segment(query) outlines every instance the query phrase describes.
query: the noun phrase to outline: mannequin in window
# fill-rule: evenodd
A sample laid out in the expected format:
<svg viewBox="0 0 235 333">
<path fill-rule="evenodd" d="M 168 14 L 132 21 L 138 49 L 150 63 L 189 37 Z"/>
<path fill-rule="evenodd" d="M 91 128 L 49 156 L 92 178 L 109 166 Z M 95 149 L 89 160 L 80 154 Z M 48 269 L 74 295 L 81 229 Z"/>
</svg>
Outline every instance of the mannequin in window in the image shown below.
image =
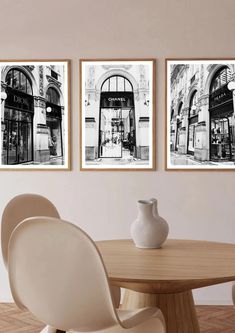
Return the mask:
<svg viewBox="0 0 235 333">
<path fill-rule="evenodd" d="M 52 140 L 52 155 L 56 156 L 57 154 L 57 139 L 55 135 L 53 135 Z"/>
<path fill-rule="evenodd" d="M 21 161 L 24 160 L 24 147 L 23 136 L 20 136 L 19 143 L 19 157 Z"/>
</svg>

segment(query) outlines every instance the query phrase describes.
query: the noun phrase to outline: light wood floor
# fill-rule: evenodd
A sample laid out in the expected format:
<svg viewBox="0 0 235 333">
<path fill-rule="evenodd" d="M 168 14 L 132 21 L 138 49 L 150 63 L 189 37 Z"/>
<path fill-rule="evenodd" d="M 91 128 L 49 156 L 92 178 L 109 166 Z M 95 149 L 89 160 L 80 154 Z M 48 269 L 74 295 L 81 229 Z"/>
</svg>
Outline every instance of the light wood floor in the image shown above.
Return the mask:
<svg viewBox="0 0 235 333">
<path fill-rule="evenodd" d="M 197 306 L 197 310 L 201 332 L 202 333 L 235 333 L 235 307 L 231 306 Z M 14 304 L 2 303 L 0 306 L 0 333 L 38 333 L 45 326 L 41 323 L 34 317 L 26 311 L 22 311 L 17 308 Z"/>
</svg>

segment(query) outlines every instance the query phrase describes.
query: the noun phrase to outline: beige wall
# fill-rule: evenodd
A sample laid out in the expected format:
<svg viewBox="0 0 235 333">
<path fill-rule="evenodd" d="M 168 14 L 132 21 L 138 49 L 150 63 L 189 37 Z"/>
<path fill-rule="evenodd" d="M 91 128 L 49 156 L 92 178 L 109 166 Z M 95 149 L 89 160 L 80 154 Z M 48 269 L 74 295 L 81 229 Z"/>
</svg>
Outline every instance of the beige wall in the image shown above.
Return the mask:
<svg viewBox="0 0 235 333">
<path fill-rule="evenodd" d="M 0 212 L 14 195 L 25 192 L 35 192 L 46 196 L 54 202 L 63 217 L 81 226 L 95 239 L 120 238 L 129 238 L 130 223 L 136 218 L 136 199 L 155 197 L 159 200 L 159 212 L 169 221 L 171 237 L 214 240 L 228 242 L 235 242 L 235 172 L 164 172 L 164 123 L 165 119 L 164 82 L 164 57 L 235 57 L 234 34 L 234 20 L 235 4 L 234 0 L 98 0 L 39 0 L 20 0 L 14 1 L 0 0 L 0 59 L 61 58 L 72 58 L 72 144 L 73 170 L 69 172 L 0 172 L 1 193 L 0 198 Z M 111 57 L 150 57 L 157 58 L 157 172 L 79 172 L 79 131 L 78 58 L 92 58 Z M 202 289 L 195 293 L 196 301 L 212 303 L 230 303 L 230 284 Z M 0 262 L 0 301 L 10 299 L 10 294 L 7 283 L 7 278 L 2 262 Z"/>
</svg>

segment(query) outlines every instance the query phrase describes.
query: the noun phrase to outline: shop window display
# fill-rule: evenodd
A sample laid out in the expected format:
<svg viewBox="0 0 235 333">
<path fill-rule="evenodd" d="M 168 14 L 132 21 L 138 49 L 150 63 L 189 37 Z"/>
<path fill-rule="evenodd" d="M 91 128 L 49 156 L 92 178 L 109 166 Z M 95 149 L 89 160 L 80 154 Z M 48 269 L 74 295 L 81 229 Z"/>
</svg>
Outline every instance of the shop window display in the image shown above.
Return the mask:
<svg viewBox="0 0 235 333">
<path fill-rule="evenodd" d="M 33 157 L 32 148 L 32 135 L 33 125 L 32 127 L 34 110 L 32 92 L 33 94 L 31 83 L 29 79 L 23 72 L 18 69 L 10 69 L 6 76 L 6 88 L 7 98 L 5 102 L 4 115 L 2 119 L 2 124 L 3 134 L 2 141 L 3 139 L 2 148 L 2 164 L 6 164 L 10 165 L 23 163 L 32 161 Z"/>
<path fill-rule="evenodd" d="M 231 91 L 228 90 L 227 86 L 231 79 L 232 78 L 230 69 L 228 67 L 224 67 L 219 70 L 215 75 L 211 83 L 210 92 L 210 120 L 211 125 L 210 138 L 211 148 L 210 157 L 212 161 L 227 160 L 229 161 L 233 159 L 232 141 L 233 142 L 231 126 L 232 122 L 233 111 L 232 98 Z"/>
<path fill-rule="evenodd" d="M 47 112 L 46 122 L 48 130 L 48 146 L 51 158 L 52 157 L 59 156 L 63 156 L 62 145 L 61 120 L 62 114 L 61 115 L 60 97 L 58 92 L 53 88 L 49 88 L 47 91 L 46 98 L 47 98 L 47 102 L 46 106 Z"/>
</svg>

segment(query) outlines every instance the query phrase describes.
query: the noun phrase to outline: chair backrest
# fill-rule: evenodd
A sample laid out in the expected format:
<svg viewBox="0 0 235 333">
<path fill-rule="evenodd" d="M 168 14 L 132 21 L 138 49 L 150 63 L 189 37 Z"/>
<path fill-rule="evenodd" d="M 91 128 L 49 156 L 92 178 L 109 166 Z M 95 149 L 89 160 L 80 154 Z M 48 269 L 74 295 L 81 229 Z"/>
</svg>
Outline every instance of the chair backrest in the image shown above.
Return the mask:
<svg viewBox="0 0 235 333">
<path fill-rule="evenodd" d="M 10 284 L 13 297 L 18 306 L 27 308 L 39 319 L 45 323 L 62 330 L 73 330 L 83 332 L 94 331 L 110 327 L 119 321 L 114 307 L 107 275 L 101 256 L 94 242 L 79 228 L 71 223 L 54 218 L 44 217 L 27 218 L 15 228 L 10 239 L 9 248 L 9 263 L 8 268 Z"/>
<path fill-rule="evenodd" d="M 40 195 L 34 194 L 22 194 L 15 197 L 8 203 L 3 212 L 1 226 L 1 240 L 2 254 L 5 265 L 7 268 L 8 246 L 9 240 L 12 232 L 17 225 L 23 220 L 29 217 L 38 216 L 47 216 L 59 218 L 59 214 L 56 208 L 49 200 L 44 197 Z"/>
</svg>

